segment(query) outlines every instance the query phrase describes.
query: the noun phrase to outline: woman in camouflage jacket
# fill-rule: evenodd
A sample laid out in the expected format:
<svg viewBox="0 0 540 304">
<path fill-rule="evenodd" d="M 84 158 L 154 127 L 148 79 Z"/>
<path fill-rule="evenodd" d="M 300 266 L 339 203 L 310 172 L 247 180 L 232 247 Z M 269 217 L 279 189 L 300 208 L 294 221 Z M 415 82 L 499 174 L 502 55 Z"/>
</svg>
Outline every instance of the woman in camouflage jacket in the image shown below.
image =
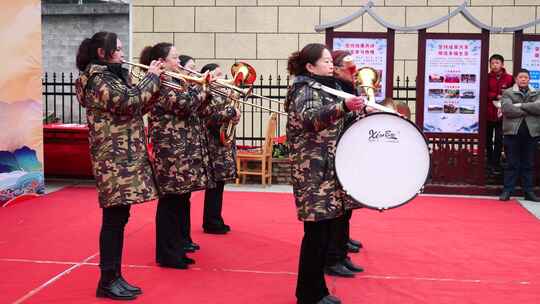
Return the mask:
<svg viewBox="0 0 540 304">
<path fill-rule="evenodd" d="M 101 275 L 96 294 L 99 297 L 127 300 L 134 299 L 141 293 L 140 288 L 131 285 L 124 280 L 120 272 L 124 229 L 129 217 L 130 205 L 145 202 L 156 198 L 157 194 L 147 153 L 143 121 L 142 116 L 152 107 L 152 96 L 159 91 L 161 68 L 159 62 L 153 62 L 147 75 L 134 87 L 130 86 L 121 65 L 123 58 L 122 46 L 115 33 L 99 32 L 90 39 L 85 39 L 80 45 L 77 56 L 77 67 L 82 72 L 76 83 L 76 91 L 79 102 L 87 111 L 91 156 L 94 174 L 97 184 L 100 205 L 103 209 L 103 218 L 100 236 L 100 263 Z"/>
<path fill-rule="evenodd" d="M 184 250 L 193 251 L 196 245 L 191 239 L 190 232 L 190 202 L 191 192 L 216 186 L 211 176 L 211 167 L 205 128 L 203 121 L 200 117 L 200 112 L 204 106 L 203 101 L 206 95 L 197 88 L 186 83 L 178 83 L 182 90 L 162 85 L 158 100 L 149 117 L 149 135 L 153 145 L 156 180 L 160 195 L 158 203 L 156 228 L 158 232 L 157 261 L 161 266 L 185 269 L 193 260 L 185 256 Z M 162 60 L 167 70 L 177 71 L 179 63 L 178 55 L 175 47 L 169 43 L 160 43 L 154 46 L 145 48 L 141 56 L 141 63 L 146 64 L 151 60 Z M 166 81 L 177 81 L 167 77 Z"/>
<path fill-rule="evenodd" d="M 345 114 L 349 111 L 362 110 L 365 106 L 362 98 L 354 97 L 344 100 L 329 94 L 321 89 L 320 84 L 337 88 L 333 73 L 332 57 L 328 49 L 323 44 L 308 44 L 299 52 L 295 52 L 289 57 L 288 70 L 296 79 L 289 90 L 285 106 L 288 113 L 287 130 L 292 166 L 292 181 L 298 219 L 304 222 L 304 236 L 302 241 L 296 295 L 299 303 L 340 303 L 338 299 L 329 295 L 323 272 L 328 245 L 332 232 L 339 223 L 344 210 L 343 192 L 338 184 L 334 166 L 335 153 L 337 140 L 342 131 Z"/>
<path fill-rule="evenodd" d="M 209 96 L 210 100 L 203 116 L 205 121 L 208 140 L 208 148 L 210 156 L 212 160 L 212 175 L 216 183 L 216 188 L 207 188 L 205 192 L 203 219 L 203 229 L 205 233 L 216 234 L 224 234 L 230 231 L 230 226 L 225 224 L 222 215 L 223 195 L 225 183 L 232 180 L 236 179 L 237 175 L 236 168 L 236 146 L 234 140 L 228 145 L 224 145 L 220 140 L 220 128 L 227 125 L 230 121 L 237 122 L 240 118 L 240 112 L 228 103 L 226 98 L 217 94 L 213 94 Z M 211 63 L 204 66 L 201 70 L 202 73 L 209 72 L 216 78 L 222 78 L 223 76 L 220 66 L 214 63 Z"/>
</svg>

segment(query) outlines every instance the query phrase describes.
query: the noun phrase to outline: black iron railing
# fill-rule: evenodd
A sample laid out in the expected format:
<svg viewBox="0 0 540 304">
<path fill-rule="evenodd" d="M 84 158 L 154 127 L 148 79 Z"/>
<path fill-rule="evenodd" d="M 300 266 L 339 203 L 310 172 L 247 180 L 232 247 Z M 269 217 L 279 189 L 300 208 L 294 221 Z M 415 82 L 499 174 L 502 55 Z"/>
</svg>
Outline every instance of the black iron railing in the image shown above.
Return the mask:
<svg viewBox="0 0 540 304">
<path fill-rule="evenodd" d="M 77 76 L 72 73 L 45 73 L 42 80 L 43 90 L 44 123 L 77 123 L 82 124 L 86 123 L 86 113 L 84 108 L 80 106 L 75 95 L 74 80 Z M 237 144 L 245 146 L 260 146 L 263 141 L 267 122 L 272 112 L 244 104 L 240 104 L 242 118 L 237 127 Z M 283 104 L 291 78 L 278 76 L 276 77 L 270 76 L 266 77 L 260 76 L 254 85 L 253 92 L 259 95 L 276 100 L 276 102 L 261 98 L 253 97 L 249 98 L 250 102 L 273 110 L 284 111 Z M 399 76 L 395 79 L 393 91 L 393 99 L 405 102 L 410 108 L 414 115 L 414 102 L 416 98 L 416 89 L 415 82 L 406 77 L 402 80 Z M 285 131 L 286 118 L 279 114 L 276 132 L 277 137 L 284 135 Z"/>
</svg>

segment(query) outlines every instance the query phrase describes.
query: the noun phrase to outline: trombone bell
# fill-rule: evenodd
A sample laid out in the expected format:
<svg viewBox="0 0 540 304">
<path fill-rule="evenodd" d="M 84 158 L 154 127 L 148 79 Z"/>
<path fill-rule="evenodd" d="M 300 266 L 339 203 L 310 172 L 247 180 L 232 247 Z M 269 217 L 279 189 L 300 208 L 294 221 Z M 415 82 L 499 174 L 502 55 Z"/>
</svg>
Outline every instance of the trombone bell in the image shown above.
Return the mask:
<svg viewBox="0 0 540 304">
<path fill-rule="evenodd" d="M 243 62 L 237 62 L 232 65 L 231 69 L 231 73 L 233 81 L 233 84 L 237 86 L 242 85 L 252 85 L 256 80 L 256 71 L 252 66 L 247 63 Z"/>
</svg>

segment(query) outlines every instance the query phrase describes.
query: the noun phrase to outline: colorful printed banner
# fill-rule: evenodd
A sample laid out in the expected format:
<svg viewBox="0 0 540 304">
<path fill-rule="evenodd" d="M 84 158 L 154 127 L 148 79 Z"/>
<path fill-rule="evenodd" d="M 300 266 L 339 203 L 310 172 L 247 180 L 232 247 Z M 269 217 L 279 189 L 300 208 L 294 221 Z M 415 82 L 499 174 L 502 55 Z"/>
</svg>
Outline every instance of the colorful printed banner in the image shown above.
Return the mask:
<svg viewBox="0 0 540 304">
<path fill-rule="evenodd" d="M 521 67 L 527 69 L 530 73 L 530 85 L 536 89 L 540 89 L 540 41 L 523 41 L 522 54 L 522 62 Z"/>
<path fill-rule="evenodd" d="M 387 51 L 387 38 L 333 38 L 333 50 L 345 50 L 350 52 L 354 58 L 355 63 L 358 68 L 365 67 L 365 66 L 373 68 L 378 71 L 381 78 L 380 82 L 381 84 L 380 88 L 376 91 L 375 98 L 378 102 L 384 100 L 386 93 L 386 89 Z"/>
<path fill-rule="evenodd" d="M 465 133 L 474 134 L 479 132 L 479 105 L 481 58 L 481 40 L 465 40 L 427 39 L 426 44 L 424 96 L 424 131 L 434 133 Z"/>
<path fill-rule="evenodd" d="M 0 71 L 0 204 L 1 205 L 19 196 L 44 192 L 43 159 L 42 105 L 41 94 L 41 0 L 19 0 L 17 1 L 2 1 L 0 5 L 2 12 L 0 19 L 0 35 L 2 43 L 0 47 L 0 57 L 2 69 Z"/>
</svg>

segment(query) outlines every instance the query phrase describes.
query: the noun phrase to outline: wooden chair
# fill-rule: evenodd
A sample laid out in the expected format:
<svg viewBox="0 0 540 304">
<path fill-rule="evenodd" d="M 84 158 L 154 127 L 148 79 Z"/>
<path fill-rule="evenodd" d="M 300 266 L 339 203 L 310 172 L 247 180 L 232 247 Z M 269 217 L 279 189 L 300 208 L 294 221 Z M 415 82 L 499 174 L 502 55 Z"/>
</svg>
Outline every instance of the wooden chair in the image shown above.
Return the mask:
<svg viewBox="0 0 540 304">
<path fill-rule="evenodd" d="M 277 113 L 272 113 L 267 125 L 265 140 L 261 148 L 254 151 L 238 151 L 237 154 L 236 161 L 238 178 L 236 180 L 236 184 L 240 184 L 240 177 L 242 177 L 242 183 L 245 183 L 246 177 L 248 175 L 257 175 L 261 176 L 262 184 L 264 185 L 272 183 L 272 154 L 273 142 L 277 125 Z M 261 166 L 260 170 L 248 169 L 248 162 L 260 162 Z"/>
</svg>

